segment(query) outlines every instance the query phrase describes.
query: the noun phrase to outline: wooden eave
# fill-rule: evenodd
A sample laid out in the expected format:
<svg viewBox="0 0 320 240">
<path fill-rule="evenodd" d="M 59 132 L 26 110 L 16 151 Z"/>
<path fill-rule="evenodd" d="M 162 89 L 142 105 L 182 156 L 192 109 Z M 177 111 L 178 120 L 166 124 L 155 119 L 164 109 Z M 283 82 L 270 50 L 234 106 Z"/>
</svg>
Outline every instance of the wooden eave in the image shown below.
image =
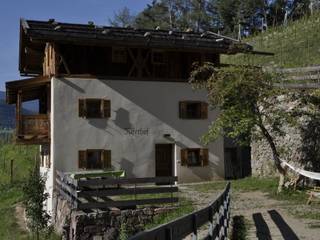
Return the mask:
<svg viewBox="0 0 320 240">
<path fill-rule="evenodd" d="M 6 82 L 6 102 L 9 104 L 15 104 L 17 100 L 17 95 L 20 90 L 22 93 L 22 101 L 28 101 L 38 99 L 38 98 L 43 92 L 43 88 L 47 86 L 50 82 L 50 78 L 48 77 L 44 77 L 40 77 L 28 78 L 28 79 L 12 81 Z"/>
</svg>

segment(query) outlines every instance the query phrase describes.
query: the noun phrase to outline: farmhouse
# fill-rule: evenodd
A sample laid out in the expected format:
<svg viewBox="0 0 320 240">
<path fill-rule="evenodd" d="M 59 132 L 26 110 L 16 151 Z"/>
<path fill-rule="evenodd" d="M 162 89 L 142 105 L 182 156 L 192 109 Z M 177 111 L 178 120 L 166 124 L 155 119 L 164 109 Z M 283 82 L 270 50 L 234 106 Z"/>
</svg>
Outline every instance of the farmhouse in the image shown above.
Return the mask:
<svg viewBox="0 0 320 240">
<path fill-rule="evenodd" d="M 59 23 L 52 19 L 48 21 L 21 20 L 20 26 L 20 47 L 19 68 L 21 75 L 29 78 L 6 83 L 7 99 L 8 104 L 16 104 L 16 143 L 21 144 L 39 144 L 41 155 L 41 171 L 47 174 L 47 191 L 53 196 L 56 172 L 84 172 L 100 170 L 117 170 L 130 177 L 178 176 L 178 182 L 188 182 L 208 180 L 228 177 L 231 173 L 226 170 L 228 163 L 232 168 L 232 161 L 248 156 L 245 151 L 239 153 L 230 142 L 221 138 L 208 146 L 203 146 L 199 139 L 207 131 L 209 124 L 217 118 L 218 111 L 209 109 L 206 100 L 206 92 L 193 90 L 187 80 L 194 62 L 211 62 L 219 66 L 220 54 L 255 53 L 251 46 L 230 38 L 208 32 L 202 33 L 105 27 L 95 25 L 91 22 L 84 24 Z M 21 111 L 23 103 L 32 100 L 39 100 L 39 111 L 33 115 L 23 115 Z M 47 204 L 47 210 L 51 212 L 53 205 L 51 197 Z"/>
</svg>

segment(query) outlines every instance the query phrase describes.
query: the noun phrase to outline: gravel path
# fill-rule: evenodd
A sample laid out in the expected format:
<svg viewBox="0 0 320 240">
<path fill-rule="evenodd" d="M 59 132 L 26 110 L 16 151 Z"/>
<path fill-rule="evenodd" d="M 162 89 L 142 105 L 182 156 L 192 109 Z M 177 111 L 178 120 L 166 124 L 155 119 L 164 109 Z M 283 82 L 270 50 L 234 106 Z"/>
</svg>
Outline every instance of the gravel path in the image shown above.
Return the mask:
<svg viewBox="0 0 320 240">
<path fill-rule="evenodd" d="M 248 239 L 270 240 L 271 239 L 278 240 L 282 239 L 289 240 L 303 239 L 310 240 L 320 240 L 320 221 L 300 218 L 295 217 L 288 213 L 298 208 L 303 211 L 303 208 L 312 208 L 312 206 L 300 205 L 288 205 L 288 203 L 284 201 L 280 201 L 269 198 L 266 193 L 255 191 L 253 192 L 233 192 L 231 202 L 231 215 L 234 216 L 240 215 L 244 216 L 247 222 L 248 230 Z M 205 192 L 198 192 L 195 184 L 179 186 L 182 195 L 190 199 L 194 203 L 196 209 L 200 209 L 210 203 L 223 190 L 217 190 Z M 204 234 L 208 231 L 204 229 L 199 233 Z"/>
</svg>

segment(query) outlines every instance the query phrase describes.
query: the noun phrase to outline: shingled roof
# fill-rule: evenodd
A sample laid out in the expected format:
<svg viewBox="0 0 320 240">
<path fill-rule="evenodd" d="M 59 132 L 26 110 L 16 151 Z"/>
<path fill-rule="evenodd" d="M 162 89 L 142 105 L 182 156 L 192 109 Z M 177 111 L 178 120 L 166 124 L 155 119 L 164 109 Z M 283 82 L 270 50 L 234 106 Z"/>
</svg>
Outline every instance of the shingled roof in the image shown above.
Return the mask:
<svg viewBox="0 0 320 240">
<path fill-rule="evenodd" d="M 46 21 L 41 21 L 27 20 L 21 19 L 21 25 L 25 35 L 33 40 L 42 41 L 53 41 L 79 43 L 103 44 L 112 44 L 131 45 L 145 47 L 184 48 L 189 49 L 211 49 L 220 50 L 225 53 L 229 48 L 231 44 L 242 44 L 242 51 L 249 51 L 253 49 L 249 44 L 243 44 L 234 39 L 217 34 L 208 32 L 200 33 L 165 30 L 136 29 L 131 27 L 125 28 L 120 28 L 94 25 L 91 21 L 87 24 L 74 24 L 57 22 L 53 19 Z"/>
</svg>

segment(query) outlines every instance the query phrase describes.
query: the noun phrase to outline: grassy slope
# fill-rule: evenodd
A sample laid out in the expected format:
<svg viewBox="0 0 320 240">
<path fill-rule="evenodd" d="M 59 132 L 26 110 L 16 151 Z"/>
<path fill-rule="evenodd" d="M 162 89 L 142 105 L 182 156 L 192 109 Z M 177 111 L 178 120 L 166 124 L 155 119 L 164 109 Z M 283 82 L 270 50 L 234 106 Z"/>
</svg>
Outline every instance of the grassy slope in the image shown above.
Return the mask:
<svg viewBox="0 0 320 240">
<path fill-rule="evenodd" d="M 16 146 L 6 144 L 8 145 L 1 145 L 0 148 L 0 217 L 0 239 L 13 240 L 30 239 L 27 233 L 19 229 L 15 216 L 15 204 L 22 200 L 22 196 L 21 187 L 23 182 L 26 178 L 28 174 L 28 170 L 33 166 L 33 160 L 37 150 L 37 147 L 23 146 Z M 13 183 L 10 183 L 10 159 L 14 159 L 13 170 Z"/>
<path fill-rule="evenodd" d="M 320 65 L 320 47 L 319 43 L 320 39 L 320 12 L 310 17 L 306 17 L 298 21 L 288 23 L 287 27 L 280 26 L 275 28 L 271 28 L 266 32 L 253 36 L 243 40 L 254 46 L 255 51 L 256 50 L 271 52 L 275 53 L 275 56 L 245 55 L 241 54 L 234 56 L 222 56 L 222 63 L 244 64 L 248 64 L 283 67 L 299 67 L 315 65 Z"/>
</svg>

